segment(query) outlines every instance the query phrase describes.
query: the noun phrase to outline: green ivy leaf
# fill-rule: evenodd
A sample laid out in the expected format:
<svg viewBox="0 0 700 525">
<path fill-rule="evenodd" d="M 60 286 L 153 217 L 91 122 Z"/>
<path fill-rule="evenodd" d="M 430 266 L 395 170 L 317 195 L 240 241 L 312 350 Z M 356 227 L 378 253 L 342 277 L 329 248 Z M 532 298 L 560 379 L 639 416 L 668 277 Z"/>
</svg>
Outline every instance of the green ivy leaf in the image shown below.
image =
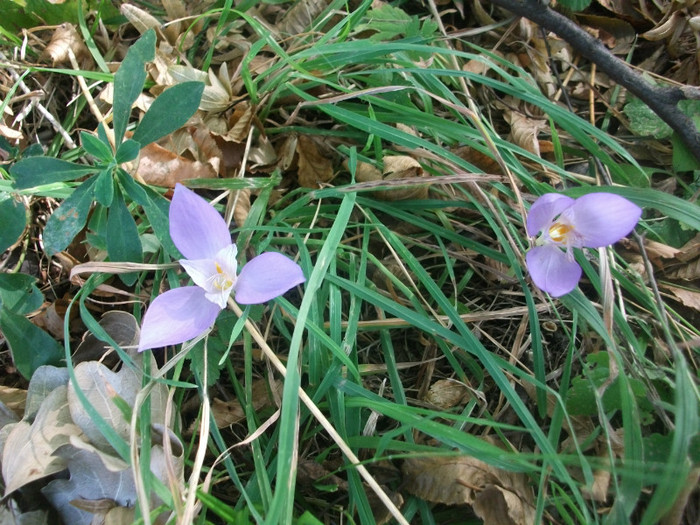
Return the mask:
<svg viewBox="0 0 700 525">
<path fill-rule="evenodd" d="M 200 82 L 184 82 L 173 86 L 166 90 L 157 97 L 143 117 L 132 137 L 143 147 L 178 129 L 184 125 L 195 112 L 199 106 L 204 88 L 204 84 Z"/>
<path fill-rule="evenodd" d="M 44 365 L 52 365 L 57 366 L 61 365 L 64 357 L 63 347 L 47 333 L 29 321 L 22 315 L 17 314 L 3 307 L 0 311 L 0 327 L 9 345 L 14 363 L 18 370 L 25 378 L 30 379 L 36 369 Z"/>
<path fill-rule="evenodd" d="M 85 225 L 89 211 L 93 201 L 94 187 L 97 177 L 93 176 L 77 188 L 73 192 L 50 217 L 44 230 L 44 246 L 46 253 L 50 256 L 65 249 Z"/>
<path fill-rule="evenodd" d="M 25 208 L 23 204 L 15 199 L 10 193 L 0 192 L 0 223 L 2 226 L 0 229 L 0 253 L 4 252 L 9 247 L 16 242 L 25 229 L 27 218 Z"/>
<path fill-rule="evenodd" d="M 120 144 L 124 136 L 131 113 L 132 106 L 142 91 L 146 77 L 145 64 L 155 58 L 155 49 L 156 35 L 154 30 L 150 29 L 139 38 L 129 49 L 114 77 L 114 93 L 113 116 L 115 139 L 116 143 Z"/>
<path fill-rule="evenodd" d="M 74 163 L 60 159 L 49 157 L 40 156 L 25 158 L 19 161 L 10 169 L 10 174 L 15 178 L 15 187 L 18 189 L 25 189 L 53 183 L 74 180 L 86 175 L 96 172 L 99 168 Z"/>
</svg>

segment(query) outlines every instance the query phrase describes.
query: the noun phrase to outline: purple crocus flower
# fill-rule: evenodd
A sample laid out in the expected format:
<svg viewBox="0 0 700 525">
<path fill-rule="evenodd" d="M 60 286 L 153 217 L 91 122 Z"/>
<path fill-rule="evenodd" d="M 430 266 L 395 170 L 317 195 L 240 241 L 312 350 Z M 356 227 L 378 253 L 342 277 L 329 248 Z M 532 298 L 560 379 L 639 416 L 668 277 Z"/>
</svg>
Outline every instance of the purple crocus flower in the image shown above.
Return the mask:
<svg viewBox="0 0 700 525">
<path fill-rule="evenodd" d="M 553 193 L 547 193 L 538 198 L 531 207 L 527 221 L 527 231 L 530 236 L 541 234 L 537 240 L 537 245 L 526 254 L 526 263 L 533 281 L 537 286 L 555 298 L 573 291 L 581 277 L 582 269 L 574 259 L 572 248 L 597 248 L 614 244 L 632 231 L 636 225 L 642 213 L 641 208 L 621 196 L 608 193 L 591 193 L 576 199 Z"/>
<path fill-rule="evenodd" d="M 237 276 L 237 248 L 233 243 L 226 223 L 217 211 L 204 199 L 181 184 L 176 185 L 169 213 L 171 239 L 186 258 L 179 261 L 196 286 L 182 287 L 170 290 L 157 297 L 151 304 L 144 317 L 138 351 L 182 343 L 203 333 L 213 324 L 220 311 L 225 307 L 232 291 L 238 304 L 260 304 L 281 295 L 293 287 L 304 282 L 305 278 L 299 265 L 280 253 L 266 252 L 250 260 Z"/>
</svg>

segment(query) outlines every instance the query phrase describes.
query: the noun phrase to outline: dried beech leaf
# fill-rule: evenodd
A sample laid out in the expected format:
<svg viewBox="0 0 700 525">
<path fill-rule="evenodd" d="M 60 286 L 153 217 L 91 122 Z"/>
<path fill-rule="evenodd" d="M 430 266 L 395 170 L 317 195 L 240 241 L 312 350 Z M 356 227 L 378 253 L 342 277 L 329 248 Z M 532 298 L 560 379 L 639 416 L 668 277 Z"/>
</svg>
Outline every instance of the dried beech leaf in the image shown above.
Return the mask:
<svg viewBox="0 0 700 525">
<path fill-rule="evenodd" d="M 669 285 L 663 285 L 663 289 L 672 294 L 674 298 L 685 306 L 700 312 L 700 292 Z"/>
<path fill-rule="evenodd" d="M 469 390 L 465 385 L 457 381 L 448 379 L 445 379 L 437 381 L 431 385 L 426 396 L 426 401 L 442 409 L 448 409 L 464 402 L 469 397 Z"/>
<path fill-rule="evenodd" d="M 285 35 L 297 35 L 303 33 L 328 5 L 328 0 L 302 0 L 294 3 L 293 7 L 289 9 L 278 24 L 279 32 Z"/>
<path fill-rule="evenodd" d="M 356 168 L 355 177 L 356 181 L 361 182 L 366 182 L 377 181 L 382 180 L 382 172 L 372 164 L 361 161 L 358 161 Z M 344 164 L 347 170 L 347 160 Z"/>
<path fill-rule="evenodd" d="M 298 177 L 299 183 L 302 187 L 311 188 L 317 188 L 321 185 L 330 181 L 333 177 L 333 168 L 331 160 L 323 155 L 313 139 L 304 135 L 300 135 L 297 140 L 296 149 L 298 156 Z"/>
<path fill-rule="evenodd" d="M 250 211 L 251 205 L 250 197 L 251 193 L 251 189 L 244 189 L 237 192 L 235 198 L 233 212 L 234 223 L 239 226 L 244 225 Z"/>
<path fill-rule="evenodd" d="M 543 119 L 537 119 L 529 117 L 517 112 L 507 110 L 504 113 L 505 120 L 509 122 L 511 126 L 511 139 L 514 144 L 538 156 L 540 155 L 540 144 L 537 137 L 541 129 L 547 127 L 547 121 Z"/>
<path fill-rule="evenodd" d="M 254 107 L 247 102 L 244 101 L 239 103 L 235 106 L 234 111 L 230 117 L 229 121 L 230 129 L 226 135 L 226 139 L 239 143 L 246 141 L 254 118 Z"/>
<path fill-rule="evenodd" d="M 222 428 L 239 423 L 245 418 L 245 413 L 239 400 L 223 401 L 215 397 L 212 403 L 212 414 L 216 423 L 218 428 Z M 283 384 L 279 381 L 274 381 L 272 386 L 266 378 L 254 381 L 252 388 L 252 402 L 254 410 L 258 411 L 266 407 L 273 406 L 275 397 L 281 396 Z M 275 390 L 270 392 L 270 385 Z"/>
<path fill-rule="evenodd" d="M 412 179 L 425 176 L 424 171 L 419 163 L 413 157 L 407 156 L 390 156 L 383 159 L 384 169 L 382 176 L 383 181 L 387 182 L 388 189 L 374 191 L 372 194 L 375 198 L 388 201 L 394 201 L 416 199 L 423 199 L 427 198 L 428 192 L 428 186 L 419 184 L 403 182 L 406 179 Z"/>
<path fill-rule="evenodd" d="M 14 425 L 8 434 L 2 456 L 2 473 L 5 484 L 5 496 L 33 481 L 66 469 L 66 461 L 55 454 L 56 450 L 69 443 L 70 435 L 79 435 L 82 431 L 72 422 L 67 395 L 67 386 L 60 386 L 49 393 L 39 409 L 33 422 L 22 421 Z"/>
<path fill-rule="evenodd" d="M 407 481 L 405 486 L 407 491 L 426 501 L 451 505 L 467 504 L 472 505 L 475 511 L 484 521 L 484 525 L 534 525 L 535 511 L 533 504 L 534 496 L 525 475 L 498 469 L 473 457 L 465 456 L 453 457 L 408 458 L 402 465 L 403 476 Z M 491 509 L 493 503 L 500 505 L 500 509 Z"/>
<path fill-rule="evenodd" d="M 197 178 L 216 178 L 217 174 L 215 169 L 211 164 L 193 161 L 172 152 L 154 143 L 152 143 L 142 149 L 136 174 L 147 184 L 169 187 L 174 187 L 177 182 Z"/>
<path fill-rule="evenodd" d="M 672 271 L 667 273 L 666 276 L 671 279 L 678 279 L 688 281 L 692 281 L 700 278 L 700 258 L 695 260 Z"/>
</svg>

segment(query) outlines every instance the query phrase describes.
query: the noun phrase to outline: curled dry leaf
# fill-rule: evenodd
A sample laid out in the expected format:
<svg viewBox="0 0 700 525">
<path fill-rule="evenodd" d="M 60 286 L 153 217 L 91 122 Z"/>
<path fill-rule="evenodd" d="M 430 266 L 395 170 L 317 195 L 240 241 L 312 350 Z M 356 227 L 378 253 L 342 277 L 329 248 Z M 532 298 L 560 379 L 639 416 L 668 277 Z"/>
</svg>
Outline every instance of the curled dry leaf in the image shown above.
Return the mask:
<svg viewBox="0 0 700 525">
<path fill-rule="evenodd" d="M 446 379 L 436 381 L 431 385 L 426 396 L 426 401 L 442 409 L 448 409 L 464 402 L 469 397 L 469 389 L 462 383 L 454 380 Z"/>
<path fill-rule="evenodd" d="M 239 423 L 245 418 L 245 412 L 239 400 L 224 401 L 214 397 L 212 404 L 212 414 L 216 423 L 218 428 L 222 428 Z M 252 402 L 254 411 L 258 411 L 266 407 L 273 406 L 275 397 L 279 398 L 282 393 L 282 383 L 279 381 L 274 381 L 271 386 L 266 378 L 254 381 L 252 388 Z M 274 389 L 271 393 L 270 387 Z"/>
<path fill-rule="evenodd" d="M 31 482 L 66 469 L 66 460 L 55 454 L 61 446 L 68 444 L 71 435 L 79 435 L 82 430 L 72 422 L 70 412 L 66 386 L 60 386 L 47 395 L 38 411 L 33 423 L 23 420 L 11 427 L 2 454 L 2 473 L 5 484 L 5 496 Z"/>
<path fill-rule="evenodd" d="M 408 182 L 404 180 L 426 176 L 421 166 L 412 156 L 390 156 L 383 159 L 384 168 L 383 173 L 369 163 L 358 162 L 355 178 L 359 182 L 383 182 L 389 188 L 371 192 L 374 197 L 381 200 L 392 201 L 427 198 L 428 190 L 428 185 L 417 184 L 413 181 Z"/>
<path fill-rule="evenodd" d="M 467 456 L 450 457 L 409 458 L 403 462 L 402 469 L 406 490 L 418 497 L 430 502 L 451 505 L 467 504 L 472 506 L 474 510 L 484 521 L 484 525 L 534 525 L 535 511 L 533 504 L 534 496 L 525 474 L 511 472 L 499 469 L 473 457 Z"/>
<path fill-rule="evenodd" d="M 331 160 L 322 154 L 315 140 L 305 135 L 301 135 L 297 138 L 296 147 L 296 152 L 298 156 L 298 179 L 300 186 L 308 188 L 318 188 L 319 186 L 328 182 L 333 178 L 333 168 Z"/>
<path fill-rule="evenodd" d="M 57 27 L 53 34 L 49 43 L 43 53 L 51 58 L 53 65 L 66 64 L 70 64 L 70 53 L 72 52 L 77 61 L 80 63 L 87 59 L 91 56 L 81 37 L 74 26 L 68 23 L 63 23 Z"/>
<path fill-rule="evenodd" d="M 545 128 L 547 124 L 546 120 L 542 119 L 536 119 L 511 110 L 504 111 L 504 118 L 511 126 L 511 131 L 510 136 L 513 143 L 538 156 L 540 155 L 540 143 L 537 137 L 541 129 Z"/>
</svg>

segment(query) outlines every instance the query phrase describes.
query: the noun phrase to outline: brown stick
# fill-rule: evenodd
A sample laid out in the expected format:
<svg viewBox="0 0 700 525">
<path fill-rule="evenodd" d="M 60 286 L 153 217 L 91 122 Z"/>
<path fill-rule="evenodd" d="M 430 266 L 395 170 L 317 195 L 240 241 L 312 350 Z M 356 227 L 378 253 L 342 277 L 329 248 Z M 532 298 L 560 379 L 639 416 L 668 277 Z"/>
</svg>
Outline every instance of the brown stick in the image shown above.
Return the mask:
<svg viewBox="0 0 700 525">
<path fill-rule="evenodd" d="M 614 81 L 625 88 L 644 102 L 665 122 L 675 131 L 692 154 L 700 161 L 700 135 L 692 120 L 679 110 L 677 105 L 680 100 L 700 99 L 700 89 L 691 86 L 673 87 L 660 87 L 652 85 L 626 63 L 611 53 L 600 41 L 583 30 L 571 20 L 550 8 L 543 2 L 536 0 L 492 0 L 492 3 L 530 20 L 546 30 L 556 34 L 571 45 L 575 50 L 594 64 Z"/>
</svg>

